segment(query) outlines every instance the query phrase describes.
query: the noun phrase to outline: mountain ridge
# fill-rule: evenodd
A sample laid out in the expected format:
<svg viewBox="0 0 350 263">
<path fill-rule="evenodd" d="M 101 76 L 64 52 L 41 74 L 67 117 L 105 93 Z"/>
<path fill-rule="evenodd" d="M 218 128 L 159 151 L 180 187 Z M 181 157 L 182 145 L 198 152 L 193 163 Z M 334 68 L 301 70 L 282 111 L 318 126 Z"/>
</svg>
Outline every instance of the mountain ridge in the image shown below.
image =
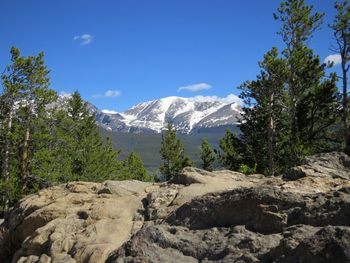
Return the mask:
<svg viewBox="0 0 350 263">
<path fill-rule="evenodd" d="M 179 133 L 186 134 L 197 133 L 204 129 L 231 126 L 237 126 L 240 117 L 242 113 L 242 108 L 240 99 L 235 95 L 231 94 L 224 99 L 213 96 L 199 96 L 187 98 L 175 96 L 171 96 L 144 102 L 139 103 L 135 105 L 123 112 L 118 112 L 107 110 L 100 110 L 88 101 L 89 109 L 95 114 L 98 125 L 107 130 L 112 131 L 134 133 L 161 133 L 166 127 L 167 123 L 172 123 Z"/>
</svg>

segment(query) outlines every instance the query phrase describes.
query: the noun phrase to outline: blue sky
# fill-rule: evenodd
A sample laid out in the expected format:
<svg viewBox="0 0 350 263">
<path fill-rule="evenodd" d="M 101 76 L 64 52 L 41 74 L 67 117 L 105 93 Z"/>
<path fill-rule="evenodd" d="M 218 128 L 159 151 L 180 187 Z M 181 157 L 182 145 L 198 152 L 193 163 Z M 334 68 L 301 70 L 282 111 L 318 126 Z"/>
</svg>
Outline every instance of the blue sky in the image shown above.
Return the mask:
<svg viewBox="0 0 350 263">
<path fill-rule="evenodd" d="M 281 1 L 269 0 L 103 0 L 30 0 L 26 1 L 14 0 L 2 0 L 0 20 L 0 71 L 10 62 L 9 50 L 12 45 L 18 47 L 24 56 L 36 54 L 42 50 L 45 54 L 45 61 L 51 72 L 51 86 L 58 92 L 71 92 L 78 89 L 86 100 L 90 101 L 100 108 L 122 111 L 139 102 L 167 96 L 181 96 L 188 97 L 198 95 L 226 97 L 229 93 L 238 94 L 237 88 L 243 81 L 254 78 L 259 71 L 257 63 L 272 46 L 283 47 L 280 38 L 276 33 L 281 25 L 272 18 Z M 327 0 L 305 1 L 314 4 L 317 10 L 326 13 L 325 22 L 309 44 L 323 58 L 334 53 L 329 50 L 332 39 L 327 24 L 331 22 L 335 13 L 333 9 L 333 1 Z M 335 66 L 333 70 L 338 71 L 339 66 Z"/>
</svg>

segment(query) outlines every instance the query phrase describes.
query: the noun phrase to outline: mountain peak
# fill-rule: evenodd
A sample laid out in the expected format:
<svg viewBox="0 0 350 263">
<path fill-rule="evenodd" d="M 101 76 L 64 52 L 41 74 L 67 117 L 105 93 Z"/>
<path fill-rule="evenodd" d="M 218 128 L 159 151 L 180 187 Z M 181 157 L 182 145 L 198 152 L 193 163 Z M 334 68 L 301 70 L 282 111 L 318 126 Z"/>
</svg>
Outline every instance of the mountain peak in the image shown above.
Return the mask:
<svg viewBox="0 0 350 263">
<path fill-rule="evenodd" d="M 100 110 L 90 103 L 88 103 L 89 110 L 95 114 L 98 125 L 108 130 L 113 131 L 137 133 L 159 133 L 166 128 L 167 123 L 172 123 L 178 132 L 186 134 L 197 132 L 203 129 L 207 129 L 221 127 L 225 127 L 237 125 L 238 120 L 242 112 L 241 107 L 242 103 L 238 96 L 231 94 L 226 97 L 222 98 L 215 96 L 198 96 L 186 98 L 187 97 L 171 96 L 139 103 L 133 106 L 129 109 L 123 112 L 118 112 L 106 109 Z M 65 94 L 59 96 L 57 103 L 63 107 L 69 97 Z"/>
<path fill-rule="evenodd" d="M 98 120 L 100 125 L 112 131 L 141 132 L 145 132 L 160 133 L 166 126 L 169 121 L 174 125 L 178 132 L 188 134 L 195 130 L 202 128 L 207 128 L 233 125 L 237 124 L 241 111 L 241 100 L 235 95 L 231 94 L 226 97 L 222 98 L 215 96 L 198 96 L 186 98 L 187 97 L 171 96 L 136 104 L 129 109 L 120 113 L 108 110 L 102 110 L 101 114 L 107 115 L 101 119 L 102 115 Z"/>
</svg>

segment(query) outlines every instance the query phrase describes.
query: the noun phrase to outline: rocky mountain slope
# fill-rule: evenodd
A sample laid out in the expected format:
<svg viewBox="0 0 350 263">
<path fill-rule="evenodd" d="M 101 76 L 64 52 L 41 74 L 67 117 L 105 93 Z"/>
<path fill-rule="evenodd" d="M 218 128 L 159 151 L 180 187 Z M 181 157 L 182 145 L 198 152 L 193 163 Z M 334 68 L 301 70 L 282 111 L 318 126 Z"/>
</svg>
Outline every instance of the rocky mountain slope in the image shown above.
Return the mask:
<svg viewBox="0 0 350 263">
<path fill-rule="evenodd" d="M 187 168 L 170 183 L 146 183 L 135 181 L 109 181 L 101 183 L 75 182 L 42 190 L 37 194 L 25 197 L 7 215 L 0 228 L 0 262 L 54 263 L 67 262 L 202 262 L 350 262 L 350 157 L 336 152 L 309 157 L 302 166 L 294 168 L 282 177 L 265 177 L 261 175 L 245 175 L 229 171 L 208 172 L 193 168 Z"/>
<path fill-rule="evenodd" d="M 125 111 L 120 113 L 107 110 L 100 110 L 90 103 L 88 103 L 90 109 L 96 116 L 97 123 L 102 127 L 111 131 L 137 133 L 160 133 L 166 126 L 169 121 L 174 125 L 178 132 L 184 134 L 195 133 L 212 128 L 232 126 L 236 125 L 242 112 L 240 104 L 240 99 L 234 95 L 229 95 L 226 99 L 222 99 L 214 97 L 199 96 L 190 98 L 177 97 L 173 96 L 146 102 L 140 103 Z M 69 95 L 59 96 L 58 104 L 64 106 Z"/>
</svg>

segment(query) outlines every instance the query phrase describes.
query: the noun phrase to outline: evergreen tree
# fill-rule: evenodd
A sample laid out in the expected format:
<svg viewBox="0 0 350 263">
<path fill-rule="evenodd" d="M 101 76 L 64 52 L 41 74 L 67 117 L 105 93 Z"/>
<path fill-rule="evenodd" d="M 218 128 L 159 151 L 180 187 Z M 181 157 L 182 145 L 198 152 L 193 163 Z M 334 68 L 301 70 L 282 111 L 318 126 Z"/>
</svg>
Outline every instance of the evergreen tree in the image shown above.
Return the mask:
<svg viewBox="0 0 350 263">
<path fill-rule="evenodd" d="M 109 138 L 104 145 L 102 139 L 98 131 L 94 115 L 90 113 L 87 104 L 82 99 L 78 92 L 74 92 L 69 100 L 67 105 L 68 119 L 64 120 L 65 124 L 62 128 L 65 130 L 65 139 L 69 142 L 65 145 L 69 150 L 68 154 L 70 162 L 72 179 L 76 180 L 99 181 L 109 179 L 118 178 L 118 173 L 120 173 L 121 163 L 117 159 L 119 153 L 113 150 Z"/>
<path fill-rule="evenodd" d="M 305 4 L 304 0 L 287 0 L 282 2 L 275 17 L 282 22 L 282 26 L 279 32 L 286 46 L 282 53 L 286 62 L 287 69 L 285 79 L 285 87 L 288 94 L 288 101 L 289 129 L 288 142 L 284 147 L 289 159 L 288 165 L 295 165 L 303 158 L 305 154 L 311 154 L 320 151 L 329 150 L 330 144 L 326 141 L 331 137 L 330 132 L 334 127 L 338 113 L 337 108 L 338 98 L 336 86 L 336 76 L 333 74 L 330 79 L 325 79 L 325 65 L 320 63 L 319 57 L 314 55 L 313 51 L 306 46 L 307 41 L 311 38 L 313 34 L 321 25 L 324 14 L 313 12 L 313 6 L 309 6 Z"/>
<path fill-rule="evenodd" d="M 22 84 L 19 91 L 20 117 L 22 126 L 24 130 L 22 147 L 21 162 L 21 178 L 23 182 L 23 188 L 26 189 L 27 180 L 30 174 L 30 166 L 29 166 L 31 158 L 31 135 L 32 137 L 35 126 L 35 121 L 46 115 L 46 105 L 52 102 L 55 98 L 55 92 L 49 89 L 49 78 L 48 74 L 49 72 L 47 68 L 44 64 L 43 53 L 39 53 L 37 57 L 30 56 L 27 58 L 20 57 L 19 49 L 12 48 L 11 52 L 15 56 L 14 65 L 18 67 L 18 73 L 17 78 L 21 79 Z"/>
<path fill-rule="evenodd" d="M 279 58 L 277 48 L 274 48 L 265 54 L 263 61 L 259 63 L 262 70 L 256 81 L 248 82 L 244 83 L 241 87 L 242 91 L 241 96 L 244 100 L 247 106 L 243 108 L 244 112 L 240 126 L 244 143 L 254 149 L 254 151 L 247 151 L 245 157 L 251 165 L 257 164 L 257 170 L 273 176 L 277 168 L 276 165 L 276 159 L 279 154 L 277 141 L 279 143 L 284 135 L 280 132 L 286 129 L 286 115 L 284 110 L 286 106 L 286 96 L 284 88 L 284 79 L 286 66 L 284 60 Z M 247 154 L 251 155 L 248 158 Z"/>
<path fill-rule="evenodd" d="M 281 21 L 282 26 L 279 32 L 286 47 L 283 53 L 287 61 L 288 73 L 286 77 L 286 84 L 288 85 L 289 99 L 289 107 L 290 129 L 291 133 L 290 136 L 291 142 L 290 140 L 291 145 L 296 145 L 298 140 L 297 131 L 298 133 L 297 120 L 297 108 L 300 97 L 307 86 L 307 84 L 303 78 L 304 74 L 308 72 L 302 72 L 303 63 L 299 60 L 302 59 L 305 42 L 311 38 L 314 31 L 318 29 L 322 23 L 322 21 L 324 14 L 318 13 L 313 13 L 313 6 L 309 6 L 305 4 L 304 0 L 287 0 L 282 2 L 278 9 L 278 13 L 274 15 L 275 19 Z"/>
<path fill-rule="evenodd" d="M 93 116 L 90 112 L 87 105 L 81 98 L 79 93 L 74 93 L 68 101 L 68 106 L 58 109 L 55 105 L 56 93 L 48 88 L 49 84 L 48 70 L 44 64 L 42 52 L 37 56 L 22 57 L 18 49 L 11 48 L 11 63 L 2 75 L 2 90 L 0 97 L 0 214 L 10 206 L 24 194 L 35 191 L 52 183 L 79 180 L 101 181 L 109 179 L 118 179 L 122 177 L 122 162 L 117 160 L 119 152 L 113 150 L 112 145 L 108 137 L 103 143 Z"/>
<path fill-rule="evenodd" d="M 150 181 L 153 179 L 149 176 L 148 176 L 147 172 L 144 166 L 143 162 L 137 154 L 133 152 L 132 151 L 123 163 L 124 172 L 122 177 L 124 178 L 122 179 L 130 179 L 142 181 Z"/>
<path fill-rule="evenodd" d="M 162 133 L 161 149 L 160 151 L 163 162 L 160 167 L 160 172 L 166 177 L 166 181 L 171 179 L 178 174 L 179 174 L 182 169 L 187 166 L 192 166 L 192 162 L 189 157 L 185 156 L 184 151 L 184 147 L 180 140 L 176 136 L 176 131 L 172 124 L 169 123 L 166 130 Z"/>
<path fill-rule="evenodd" d="M 202 161 L 202 167 L 204 170 L 211 171 L 213 170 L 213 164 L 216 158 L 215 159 L 215 154 L 209 143 L 207 139 L 204 139 L 201 144 L 200 149 L 200 158 Z"/>
<path fill-rule="evenodd" d="M 314 55 L 313 51 L 306 46 L 306 41 L 311 38 L 314 31 L 319 28 L 322 21 L 323 14 L 313 13 L 313 6 L 307 6 L 303 0 L 285 0 L 281 5 L 275 18 L 282 22 L 282 27 L 279 33 L 286 45 L 280 58 L 276 47 L 265 54 L 263 61 L 259 63 L 261 71 L 256 80 L 244 83 L 241 87 L 242 91 L 241 96 L 244 100 L 246 105 L 240 126 L 244 145 L 244 162 L 250 165 L 257 164 L 257 172 L 273 175 L 297 164 L 306 155 L 329 150 L 338 143 L 334 138 L 339 110 L 339 105 L 335 74 L 331 74 L 330 79 L 325 77 L 325 64 L 321 64 L 318 56 Z"/>
<path fill-rule="evenodd" d="M 348 77 L 347 75 L 349 71 L 350 67 L 350 7 L 349 2 L 350 1 L 346 0 L 342 2 L 335 2 L 334 6 L 337 11 L 337 13 L 333 22 L 330 26 L 333 31 L 333 35 L 336 43 L 334 47 L 332 47 L 332 51 L 335 52 L 341 56 L 342 82 L 342 127 L 344 137 L 343 142 L 344 140 L 345 147 L 344 151 L 350 156 L 350 128 L 348 123 L 349 113 L 348 100 L 349 102 L 348 93 Z"/>
<path fill-rule="evenodd" d="M 67 113 L 62 110 L 58 111 L 54 109 L 48 110 L 49 114 L 45 117 L 35 122 L 35 128 L 36 132 L 34 138 L 36 143 L 34 144 L 35 149 L 31 163 L 31 173 L 42 180 L 50 184 L 56 182 L 67 182 L 69 177 L 69 155 L 67 141 L 65 141 L 59 132 L 61 126 L 60 118 L 66 118 Z"/>
<path fill-rule="evenodd" d="M 7 75 L 3 74 L 2 77 L 3 94 L 0 97 L 0 152 L 1 156 L 0 161 L 0 172 L 1 178 L 0 187 L 1 199 L 0 211 L 2 206 L 4 210 L 7 210 L 10 201 L 9 192 L 14 186 L 10 183 L 10 178 L 14 178 L 13 173 L 11 173 L 12 169 L 18 165 L 17 163 L 13 163 L 13 157 L 17 155 L 18 152 L 15 146 L 19 141 L 16 144 L 15 137 L 14 121 L 16 108 L 15 107 L 15 101 L 17 96 L 18 90 L 17 80 L 14 78 L 10 79 Z M 11 70 L 7 69 L 9 71 Z"/>
<path fill-rule="evenodd" d="M 49 89 L 49 82 L 48 71 L 44 63 L 43 57 L 43 53 L 40 53 L 36 56 L 22 57 L 19 50 L 14 47 L 11 50 L 11 65 L 8 66 L 2 76 L 3 93 L 1 97 L 3 106 L 2 109 L 4 116 L 2 127 L 4 131 L 4 149 L 2 157 L 3 161 L 3 166 L 2 168 L 4 184 L 10 180 L 15 180 L 17 187 L 19 184 L 21 189 L 25 192 L 29 191 L 28 186 L 33 179 L 32 168 L 31 166 L 36 149 L 35 145 L 40 134 L 35 128 L 36 122 L 47 116 L 46 106 L 55 99 L 56 93 Z M 19 172 L 17 167 L 21 167 Z"/>
<path fill-rule="evenodd" d="M 238 171 L 240 166 L 243 162 L 243 147 L 242 143 L 238 137 L 228 129 L 226 129 L 225 136 L 221 139 L 219 144 L 221 151 L 217 153 L 219 162 L 227 169 L 235 171 Z"/>
</svg>

